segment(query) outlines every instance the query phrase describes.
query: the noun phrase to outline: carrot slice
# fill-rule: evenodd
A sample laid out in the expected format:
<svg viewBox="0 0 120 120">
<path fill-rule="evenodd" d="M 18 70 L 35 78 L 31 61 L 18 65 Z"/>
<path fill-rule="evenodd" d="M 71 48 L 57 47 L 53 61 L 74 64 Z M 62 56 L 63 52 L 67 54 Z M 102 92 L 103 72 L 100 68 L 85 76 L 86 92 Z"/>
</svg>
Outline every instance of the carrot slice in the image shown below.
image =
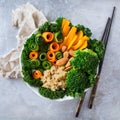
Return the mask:
<svg viewBox="0 0 120 120">
<path fill-rule="evenodd" d="M 54 37 L 54 34 L 51 32 L 44 32 L 43 34 L 42 32 L 42 37 L 43 37 L 45 42 L 47 42 L 47 43 L 52 41 Z"/>
<path fill-rule="evenodd" d="M 38 57 L 38 53 L 39 52 L 34 51 L 30 52 L 29 57 L 31 59 L 37 59 Z"/>
<path fill-rule="evenodd" d="M 60 51 L 59 50 L 60 48 L 58 43 L 56 42 L 54 42 L 50 44 L 50 50 L 54 52 Z"/>
<path fill-rule="evenodd" d="M 42 77 L 42 72 L 38 70 L 35 70 L 32 74 L 34 79 L 38 79 Z"/>
<path fill-rule="evenodd" d="M 47 59 L 50 61 L 55 60 L 55 53 L 53 51 L 49 50 L 47 53 Z"/>
</svg>

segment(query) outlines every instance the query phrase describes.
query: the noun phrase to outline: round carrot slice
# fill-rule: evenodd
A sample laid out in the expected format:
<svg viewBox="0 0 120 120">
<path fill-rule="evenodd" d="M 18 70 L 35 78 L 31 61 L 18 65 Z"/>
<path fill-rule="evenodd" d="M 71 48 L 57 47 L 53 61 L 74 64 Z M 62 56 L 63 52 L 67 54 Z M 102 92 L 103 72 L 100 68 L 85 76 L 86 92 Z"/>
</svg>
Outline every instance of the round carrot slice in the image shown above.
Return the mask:
<svg viewBox="0 0 120 120">
<path fill-rule="evenodd" d="M 35 79 L 38 79 L 42 77 L 42 72 L 38 70 L 35 70 L 32 75 L 33 75 L 34 80 Z"/>
<path fill-rule="evenodd" d="M 54 42 L 50 44 L 50 50 L 54 52 L 55 52 L 59 51 L 60 47 L 58 43 L 56 42 Z"/>
<path fill-rule="evenodd" d="M 43 34 L 42 32 L 42 37 L 43 37 L 45 42 L 47 42 L 47 43 L 52 41 L 54 37 L 54 34 L 51 32 L 44 32 Z"/>
<path fill-rule="evenodd" d="M 55 60 L 55 53 L 53 51 L 49 50 L 47 53 L 47 57 L 49 61 Z"/>
<path fill-rule="evenodd" d="M 38 57 L 38 53 L 39 52 L 34 51 L 30 52 L 29 57 L 31 59 L 37 59 Z"/>
</svg>

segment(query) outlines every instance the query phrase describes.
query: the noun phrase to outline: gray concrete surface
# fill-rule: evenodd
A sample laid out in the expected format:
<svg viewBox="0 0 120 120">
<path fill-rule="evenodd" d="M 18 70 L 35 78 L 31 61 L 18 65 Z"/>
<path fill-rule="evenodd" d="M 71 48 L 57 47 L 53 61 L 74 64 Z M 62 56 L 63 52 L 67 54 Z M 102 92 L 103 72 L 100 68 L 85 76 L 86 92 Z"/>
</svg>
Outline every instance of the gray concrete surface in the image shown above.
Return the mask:
<svg viewBox="0 0 120 120">
<path fill-rule="evenodd" d="M 102 35 L 105 24 L 108 16 L 110 16 L 114 4 L 117 8 L 110 35 L 107 49 L 104 63 L 99 84 L 96 97 L 93 108 L 91 110 L 87 108 L 87 106 L 90 90 L 87 94 L 80 114 L 77 119 L 74 117 L 75 111 L 76 106 L 79 99 L 72 100 L 63 102 L 57 102 L 48 100 L 41 98 L 32 92 L 25 84 L 21 79 L 12 80 L 8 79 L 0 78 L 0 120 L 74 120 L 120 120 L 120 97 L 119 93 L 120 87 L 120 74 L 119 76 L 120 70 L 120 0 L 28 0 L 0 0 L 0 56 L 4 55 L 10 51 L 11 49 L 15 47 L 17 43 L 16 39 L 17 29 L 13 28 L 11 24 L 11 14 L 12 10 L 17 8 L 21 4 L 28 2 L 32 3 L 33 5 L 44 13 L 48 20 L 53 21 L 59 16 L 63 16 L 71 20 L 75 24 L 81 23 L 87 26 L 91 29 L 93 33 L 93 37 L 100 39 Z"/>
</svg>

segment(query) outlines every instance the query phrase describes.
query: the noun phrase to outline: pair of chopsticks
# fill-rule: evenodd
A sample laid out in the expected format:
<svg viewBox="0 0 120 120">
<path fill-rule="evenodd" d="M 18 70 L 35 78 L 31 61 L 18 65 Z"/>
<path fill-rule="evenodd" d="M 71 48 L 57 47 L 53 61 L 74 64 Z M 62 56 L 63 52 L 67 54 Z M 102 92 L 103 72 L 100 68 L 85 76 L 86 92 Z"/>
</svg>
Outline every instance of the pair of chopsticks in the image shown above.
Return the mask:
<svg viewBox="0 0 120 120">
<path fill-rule="evenodd" d="M 109 16 L 104 30 L 104 32 L 101 40 L 105 46 L 105 50 L 106 52 L 106 49 L 107 45 L 110 32 L 113 19 L 116 7 L 114 5 L 111 18 Z M 103 57 L 103 60 L 100 62 L 98 70 L 98 74 L 96 76 L 96 80 L 94 85 L 91 91 L 91 92 L 88 104 L 88 108 L 90 108 L 91 109 L 93 105 L 94 100 L 96 93 L 99 80 L 101 72 L 104 59 Z M 83 98 L 80 99 L 78 104 L 77 107 L 75 116 L 78 117 L 80 111 L 85 98 L 86 93 L 85 91 Z M 105 57 L 105 52 L 104 54 Z"/>
</svg>

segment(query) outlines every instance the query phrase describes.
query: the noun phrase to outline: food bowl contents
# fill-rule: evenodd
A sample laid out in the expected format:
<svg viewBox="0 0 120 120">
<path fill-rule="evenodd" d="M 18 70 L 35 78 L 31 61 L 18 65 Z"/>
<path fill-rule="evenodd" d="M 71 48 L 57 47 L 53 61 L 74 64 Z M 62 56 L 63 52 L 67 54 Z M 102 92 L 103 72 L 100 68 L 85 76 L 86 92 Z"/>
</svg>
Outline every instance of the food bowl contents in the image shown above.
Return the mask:
<svg viewBox="0 0 120 120">
<path fill-rule="evenodd" d="M 22 66 L 23 80 L 32 86 L 37 87 L 38 87 L 39 91 L 40 94 L 45 97 L 52 99 L 57 99 L 62 98 L 65 96 L 79 97 L 83 96 L 84 92 L 84 90 L 90 87 L 94 84 L 95 80 L 95 76 L 97 72 L 97 68 L 99 64 L 99 62 L 103 59 L 104 51 L 104 46 L 102 42 L 96 39 L 92 39 L 91 36 L 92 34 L 90 29 L 85 27 L 85 26 L 79 24 L 77 25 L 73 25 L 70 20 L 68 20 L 65 18 L 57 18 L 57 19 L 55 23 L 49 22 L 44 23 L 43 25 L 39 27 L 37 31 L 30 36 L 26 41 L 23 48 L 21 58 Z"/>
</svg>

